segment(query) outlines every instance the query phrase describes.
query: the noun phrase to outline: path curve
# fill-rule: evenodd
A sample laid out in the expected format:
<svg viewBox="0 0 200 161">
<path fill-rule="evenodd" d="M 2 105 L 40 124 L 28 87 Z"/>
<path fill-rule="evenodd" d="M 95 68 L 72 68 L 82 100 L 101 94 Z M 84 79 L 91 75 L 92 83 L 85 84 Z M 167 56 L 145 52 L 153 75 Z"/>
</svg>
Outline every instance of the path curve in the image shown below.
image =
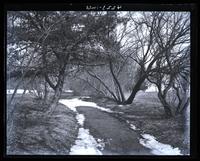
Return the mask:
<svg viewBox="0 0 200 161">
<path fill-rule="evenodd" d="M 83 114 L 85 117 L 84 128 L 89 129 L 90 132 L 92 136 L 98 140 L 99 139 L 103 140 L 105 142 L 105 146 L 103 152 L 102 150 L 103 155 L 152 155 L 152 153 L 150 153 L 150 149 L 148 149 L 140 144 L 139 141 L 140 136 L 136 132 L 129 128 L 127 124 L 114 117 L 114 114 L 105 112 L 95 108 L 83 106 L 79 106 L 77 109 L 78 113 Z"/>
</svg>

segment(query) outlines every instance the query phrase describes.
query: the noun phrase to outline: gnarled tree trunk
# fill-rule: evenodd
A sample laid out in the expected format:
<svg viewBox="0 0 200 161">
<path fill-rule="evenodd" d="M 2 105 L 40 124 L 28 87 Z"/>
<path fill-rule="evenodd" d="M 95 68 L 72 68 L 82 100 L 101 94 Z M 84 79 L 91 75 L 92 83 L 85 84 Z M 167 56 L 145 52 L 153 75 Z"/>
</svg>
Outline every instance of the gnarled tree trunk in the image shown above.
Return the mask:
<svg viewBox="0 0 200 161">
<path fill-rule="evenodd" d="M 63 65 L 59 72 L 58 81 L 54 89 L 55 93 L 52 100 L 49 108 L 47 112 L 46 113 L 47 115 L 51 115 L 55 109 L 62 93 L 62 89 L 64 84 L 65 74 L 65 69 L 66 65 Z"/>
</svg>

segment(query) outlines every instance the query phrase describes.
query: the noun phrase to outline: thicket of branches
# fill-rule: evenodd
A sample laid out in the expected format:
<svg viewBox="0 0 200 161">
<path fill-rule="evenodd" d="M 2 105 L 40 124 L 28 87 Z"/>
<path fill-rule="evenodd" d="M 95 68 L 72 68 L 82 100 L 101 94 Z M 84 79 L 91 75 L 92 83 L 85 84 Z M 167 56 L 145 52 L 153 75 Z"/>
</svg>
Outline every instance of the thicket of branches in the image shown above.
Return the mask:
<svg viewBox="0 0 200 161">
<path fill-rule="evenodd" d="M 38 95 L 48 102 L 50 88 L 55 93 L 51 99 L 49 113 L 53 111 L 61 95 L 64 86 L 65 78 L 75 78 L 90 86 L 93 90 L 102 95 L 110 98 L 120 104 L 131 104 L 139 90 L 148 88 L 148 84 L 155 84 L 158 90 L 158 97 L 164 108 L 167 116 L 172 116 L 174 108 L 176 114 L 182 113 L 189 103 L 189 94 L 190 52 L 190 15 L 186 12 L 118 12 L 113 11 L 103 12 L 53 11 L 14 11 L 7 14 L 7 76 L 8 80 L 13 78 L 17 80 L 14 93 L 9 103 L 11 104 L 18 88 L 26 81 L 24 88 L 30 89 L 30 87 L 37 89 Z M 125 94 L 129 90 L 130 96 L 126 99 Z M 168 95 L 173 96 L 173 101 L 169 101 Z"/>
</svg>

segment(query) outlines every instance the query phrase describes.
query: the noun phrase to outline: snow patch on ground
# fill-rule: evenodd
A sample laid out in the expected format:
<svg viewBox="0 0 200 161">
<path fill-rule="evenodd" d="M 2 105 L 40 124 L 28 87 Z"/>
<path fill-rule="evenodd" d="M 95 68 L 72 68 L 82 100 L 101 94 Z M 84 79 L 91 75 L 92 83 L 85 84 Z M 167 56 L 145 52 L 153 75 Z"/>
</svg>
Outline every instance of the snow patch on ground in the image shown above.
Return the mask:
<svg viewBox="0 0 200 161">
<path fill-rule="evenodd" d="M 77 114 L 76 116 L 77 122 L 78 120 L 79 125 L 83 126 L 84 124 L 85 118 L 83 114 Z"/>
<path fill-rule="evenodd" d="M 140 144 L 141 144 L 146 147 L 151 149 L 152 150 L 152 154 L 159 155 L 182 155 L 180 149 L 178 148 L 173 148 L 171 145 L 165 144 L 158 142 L 154 136 L 147 134 L 143 134 L 141 139 L 139 140 Z M 136 126 L 130 123 L 131 122 L 127 120 L 126 122 L 128 123 L 131 129 L 135 130 L 139 130 Z"/>
<path fill-rule="evenodd" d="M 97 139 L 98 145 L 98 147 L 101 149 L 99 150 L 103 150 L 105 146 L 105 141 L 102 139 Z"/>
<path fill-rule="evenodd" d="M 89 96 L 81 96 L 80 98 L 82 99 L 87 98 L 92 98 Z"/>
<path fill-rule="evenodd" d="M 77 112 L 76 107 L 77 103 L 76 105 L 76 101 L 75 103 L 74 100 L 70 99 L 60 99 L 59 102 L 63 104 L 72 110 L 72 111 Z"/>
<path fill-rule="evenodd" d="M 131 124 L 127 119 L 126 123 L 127 122 L 128 125 L 129 123 L 130 128 L 134 130 L 138 130 L 135 125 Z"/>
<path fill-rule="evenodd" d="M 76 107 L 81 106 L 87 106 L 99 109 L 103 111 L 110 112 L 110 113 L 114 112 L 109 109 L 104 108 L 99 106 L 95 103 L 94 102 L 90 102 L 84 101 L 78 98 L 74 98 L 72 99 L 61 99 L 59 102 L 69 107 L 71 110 L 76 111 Z"/>
<path fill-rule="evenodd" d="M 152 149 L 152 153 L 156 155 L 182 155 L 180 150 L 178 149 L 180 148 L 174 148 L 171 146 L 167 144 L 163 144 L 157 141 L 156 140 L 154 136 L 147 134 L 143 134 L 142 136 L 143 138 L 139 140 L 141 142 L 139 143 L 146 147 Z"/>
<path fill-rule="evenodd" d="M 17 94 L 23 94 L 24 90 L 25 89 L 18 89 L 16 93 Z M 7 89 L 7 94 L 13 94 L 14 93 L 14 89 L 9 89 L 8 91 Z M 25 94 L 26 93 L 27 94 L 33 92 L 38 92 L 35 90 L 26 90 Z"/>
<path fill-rule="evenodd" d="M 72 147 L 69 154 L 72 155 L 102 155 L 101 151 L 99 151 L 97 147 L 99 146 L 97 142 L 94 137 L 89 134 L 89 130 L 88 129 L 80 128 L 79 129 L 78 136 L 74 146 L 72 146 Z"/>
<path fill-rule="evenodd" d="M 130 128 L 134 130 L 137 130 L 136 126 L 132 124 L 130 124 Z"/>
<path fill-rule="evenodd" d="M 63 92 L 71 93 L 75 92 L 72 90 L 64 90 Z"/>
</svg>

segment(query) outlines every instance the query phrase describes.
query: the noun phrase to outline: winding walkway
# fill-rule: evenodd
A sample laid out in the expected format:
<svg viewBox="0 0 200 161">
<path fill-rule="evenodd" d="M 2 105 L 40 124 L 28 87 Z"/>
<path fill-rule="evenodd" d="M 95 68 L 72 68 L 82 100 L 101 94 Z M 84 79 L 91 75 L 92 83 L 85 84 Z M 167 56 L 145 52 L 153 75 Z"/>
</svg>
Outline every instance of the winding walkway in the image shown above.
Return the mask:
<svg viewBox="0 0 200 161">
<path fill-rule="evenodd" d="M 78 106 L 77 111 L 85 116 L 85 119 L 84 128 L 89 129 L 91 135 L 98 140 L 99 139 L 104 141 L 105 145 L 104 150 L 103 148 L 102 153 L 105 155 L 151 155 L 150 150 L 146 148 L 139 143 L 139 135 L 134 131 L 129 128 L 126 123 L 122 122 L 116 118 L 114 117 L 112 113 L 108 113 L 91 107 L 87 107 L 83 106 L 85 107 L 79 107 Z"/>
</svg>

